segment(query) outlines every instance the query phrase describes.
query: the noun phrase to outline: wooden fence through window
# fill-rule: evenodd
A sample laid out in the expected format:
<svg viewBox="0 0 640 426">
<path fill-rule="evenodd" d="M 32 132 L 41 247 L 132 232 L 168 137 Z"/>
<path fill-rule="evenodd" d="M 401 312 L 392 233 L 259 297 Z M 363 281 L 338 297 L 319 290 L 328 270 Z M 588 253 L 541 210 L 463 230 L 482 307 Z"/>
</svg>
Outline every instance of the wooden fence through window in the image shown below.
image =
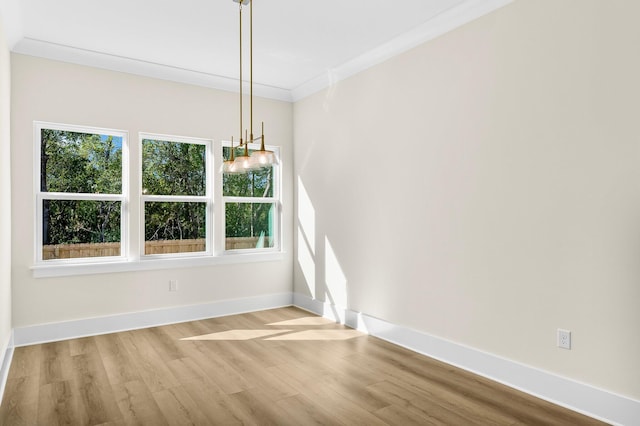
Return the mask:
<svg viewBox="0 0 640 426">
<path fill-rule="evenodd" d="M 48 245 L 43 246 L 43 260 L 99 257 L 120 256 L 120 243 L 116 242 L 111 243 L 94 243 L 72 244 Z M 203 252 L 206 248 L 205 239 L 185 239 L 183 240 L 165 240 L 149 241 L 145 242 L 145 254 L 150 255 L 161 254 Z M 230 237 L 226 239 L 225 246 L 225 250 L 244 249 L 255 248 L 260 237 Z M 265 238 L 264 244 L 266 248 L 270 246 L 270 238 Z"/>
</svg>

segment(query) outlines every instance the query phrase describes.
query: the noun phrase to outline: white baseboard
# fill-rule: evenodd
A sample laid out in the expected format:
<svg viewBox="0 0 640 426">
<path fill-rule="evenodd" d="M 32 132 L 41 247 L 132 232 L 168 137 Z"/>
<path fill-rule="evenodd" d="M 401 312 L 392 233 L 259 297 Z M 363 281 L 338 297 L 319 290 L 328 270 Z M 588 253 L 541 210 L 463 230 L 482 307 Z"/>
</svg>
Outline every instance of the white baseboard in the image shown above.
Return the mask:
<svg viewBox="0 0 640 426">
<path fill-rule="evenodd" d="M 15 328 L 9 342 L 0 351 L 0 398 L 2 397 L 15 347 L 48 342 L 189 321 L 257 311 L 293 305 L 344 324 L 390 342 L 480 375 L 564 407 L 616 425 L 640 425 L 640 402 L 532 367 L 506 359 L 360 313 L 336 307 L 300 294 L 283 293 L 242 299 L 226 300 L 211 303 L 140 312 Z"/>
<path fill-rule="evenodd" d="M 14 332 L 14 343 L 16 347 L 116 332 L 217 317 L 270 309 L 292 305 L 292 293 L 281 293 L 240 299 L 224 300 L 210 303 L 177 307 L 109 316 L 22 327 L 15 327 Z"/>
<path fill-rule="evenodd" d="M 623 396 L 582 383 L 466 346 L 455 343 L 363 314 L 312 299 L 305 295 L 293 293 L 293 305 L 342 323 L 353 328 L 398 345 L 463 369 L 572 410 L 615 425 L 635 426 L 640 425 L 640 402 Z"/>
<path fill-rule="evenodd" d="M 0 402 L 2 401 L 12 359 L 13 355 L 14 346 L 13 339 L 13 331 L 12 331 L 7 342 L 4 345 L 0 346 Z"/>
</svg>

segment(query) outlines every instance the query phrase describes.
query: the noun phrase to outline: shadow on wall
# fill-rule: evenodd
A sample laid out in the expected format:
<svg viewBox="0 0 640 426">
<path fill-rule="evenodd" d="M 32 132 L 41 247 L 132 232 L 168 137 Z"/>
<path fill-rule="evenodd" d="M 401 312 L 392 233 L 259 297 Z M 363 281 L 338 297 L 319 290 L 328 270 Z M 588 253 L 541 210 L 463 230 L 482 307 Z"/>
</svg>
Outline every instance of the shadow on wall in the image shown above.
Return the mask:
<svg viewBox="0 0 640 426">
<path fill-rule="evenodd" d="M 329 306 L 335 319 L 345 324 L 348 305 L 348 280 L 328 237 L 316 239 L 316 216 L 315 209 L 303 182 L 300 176 L 298 176 L 298 197 L 297 262 L 303 275 L 308 297 L 325 303 L 325 308 Z"/>
</svg>

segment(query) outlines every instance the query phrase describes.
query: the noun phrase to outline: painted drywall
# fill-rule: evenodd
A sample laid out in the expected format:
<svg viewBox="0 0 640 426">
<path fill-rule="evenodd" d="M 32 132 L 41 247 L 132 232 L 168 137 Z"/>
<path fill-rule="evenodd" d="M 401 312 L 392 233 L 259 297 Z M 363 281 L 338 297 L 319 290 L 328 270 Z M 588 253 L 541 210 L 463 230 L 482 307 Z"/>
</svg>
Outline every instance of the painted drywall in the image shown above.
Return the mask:
<svg viewBox="0 0 640 426">
<path fill-rule="evenodd" d="M 127 313 L 290 292 L 292 287 L 292 200 L 291 156 L 292 132 L 292 104 L 256 98 L 254 117 L 265 121 L 269 142 L 282 147 L 284 220 L 284 260 L 265 262 L 48 278 L 34 278 L 30 269 L 34 261 L 34 158 L 33 120 L 92 126 L 129 131 L 131 171 L 139 167 L 139 132 L 145 132 L 224 140 L 237 133 L 237 94 L 21 55 L 12 54 L 12 171 L 14 226 L 13 255 L 13 321 L 16 328 L 40 324 Z M 139 235 L 139 206 L 131 203 L 131 236 Z M 132 172 L 131 193 L 140 192 L 139 181 Z M 169 280 L 178 280 L 178 292 L 169 292 Z"/>
<path fill-rule="evenodd" d="M 518 1 L 294 104 L 294 170 L 296 206 L 294 285 L 295 292 L 423 332 L 638 400 L 640 396 L 640 285 L 640 166 L 640 134 L 636 123 L 640 93 L 640 56 L 634 54 L 640 41 L 640 3 L 630 0 Z M 572 331 L 572 350 L 556 347 L 556 328 Z"/>
<path fill-rule="evenodd" d="M 11 168 L 10 155 L 10 89 L 11 85 L 10 68 L 10 55 L 4 31 L 2 17 L 0 11 L 0 368 L 10 338 L 12 326 L 11 289 L 11 191 L 10 172 Z"/>
</svg>

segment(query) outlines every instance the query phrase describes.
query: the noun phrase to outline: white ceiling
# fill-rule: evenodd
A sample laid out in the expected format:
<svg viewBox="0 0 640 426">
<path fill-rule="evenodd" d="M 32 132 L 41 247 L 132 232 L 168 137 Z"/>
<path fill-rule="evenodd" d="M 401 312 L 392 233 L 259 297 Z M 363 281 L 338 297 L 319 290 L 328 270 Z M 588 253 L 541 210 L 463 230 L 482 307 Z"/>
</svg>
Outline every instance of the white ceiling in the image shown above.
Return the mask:
<svg viewBox="0 0 640 426">
<path fill-rule="evenodd" d="M 236 90 L 238 73 L 238 4 L 231 0 L 58 0 L 0 0 L 0 8 L 12 50 L 21 53 L 231 90 Z M 322 0 L 302 2 L 294 0 L 254 0 L 254 79 L 258 95 L 288 100 L 298 99 L 324 87 L 330 82 L 350 75 L 452 29 L 506 4 L 512 0 L 380 0 L 354 1 Z M 249 23 L 245 18 L 245 31 Z"/>
</svg>

